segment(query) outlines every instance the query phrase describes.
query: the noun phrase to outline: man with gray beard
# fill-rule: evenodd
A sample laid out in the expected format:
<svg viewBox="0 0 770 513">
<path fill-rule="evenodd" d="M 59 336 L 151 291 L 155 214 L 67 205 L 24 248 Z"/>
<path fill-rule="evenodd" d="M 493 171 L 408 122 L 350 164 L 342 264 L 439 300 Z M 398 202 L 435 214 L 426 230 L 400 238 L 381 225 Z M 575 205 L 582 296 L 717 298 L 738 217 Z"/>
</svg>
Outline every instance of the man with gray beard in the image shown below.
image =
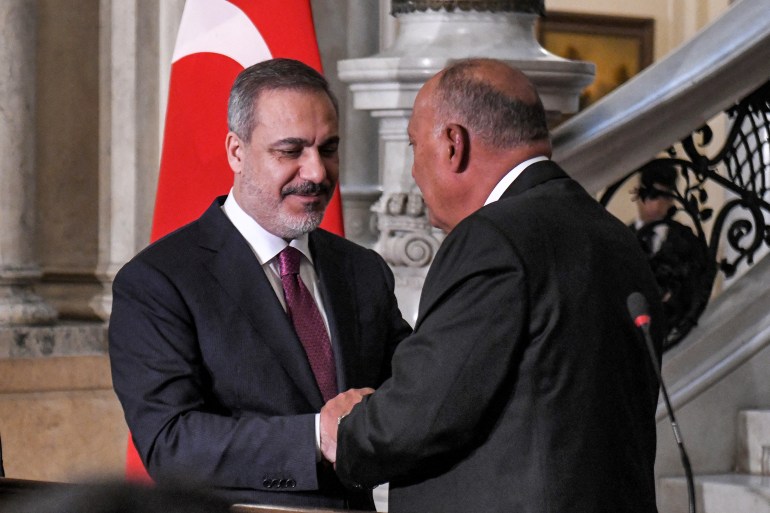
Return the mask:
<svg viewBox="0 0 770 513">
<path fill-rule="evenodd" d="M 378 254 L 318 228 L 338 179 L 338 105 L 324 78 L 309 66 L 289 59 L 276 59 L 250 66 L 237 77 L 230 94 L 225 152 L 235 177 L 229 196 L 218 198 L 199 219 L 149 246 L 121 269 L 113 284 L 114 300 L 109 336 L 113 382 L 139 453 L 153 480 L 195 480 L 209 485 L 231 502 L 336 508 L 372 509 L 371 493 L 345 490 L 320 452 L 318 422 L 321 405 L 343 390 L 376 388 L 391 375 L 390 360 L 398 342 L 410 332 L 395 303 L 393 274 Z"/>
</svg>

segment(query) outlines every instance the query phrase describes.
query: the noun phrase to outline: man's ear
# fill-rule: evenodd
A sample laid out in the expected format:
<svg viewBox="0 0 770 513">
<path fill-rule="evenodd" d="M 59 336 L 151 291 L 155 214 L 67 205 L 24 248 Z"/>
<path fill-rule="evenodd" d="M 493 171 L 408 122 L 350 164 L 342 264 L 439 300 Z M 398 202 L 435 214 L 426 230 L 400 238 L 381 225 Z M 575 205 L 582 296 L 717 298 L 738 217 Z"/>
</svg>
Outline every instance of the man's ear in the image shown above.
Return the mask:
<svg viewBox="0 0 770 513">
<path fill-rule="evenodd" d="M 448 145 L 449 158 L 451 170 L 456 173 L 463 173 L 467 167 L 469 157 L 470 141 L 467 129 L 461 125 L 454 123 L 449 123 L 445 129 L 445 135 Z"/>
<path fill-rule="evenodd" d="M 234 173 L 240 173 L 243 165 L 243 159 L 244 145 L 240 138 L 233 132 L 228 132 L 225 143 L 227 158 L 230 166 Z"/>
</svg>

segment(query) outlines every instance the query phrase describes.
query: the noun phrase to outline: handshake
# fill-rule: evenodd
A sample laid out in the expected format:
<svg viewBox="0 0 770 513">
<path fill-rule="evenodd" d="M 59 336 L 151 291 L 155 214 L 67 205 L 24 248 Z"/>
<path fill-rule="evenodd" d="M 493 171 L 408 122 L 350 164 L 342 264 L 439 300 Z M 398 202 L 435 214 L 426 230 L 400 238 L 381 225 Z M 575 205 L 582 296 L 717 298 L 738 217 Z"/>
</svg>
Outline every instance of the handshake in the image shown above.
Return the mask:
<svg viewBox="0 0 770 513">
<path fill-rule="evenodd" d="M 354 406 L 360 402 L 366 396 L 374 392 L 373 388 L 362 388 L 360 389 L 350 389 L 338 395 L 326 403 L 322 408 L 320 412 L 320 446 L 323 456 L 332 463 L 336 463 L 337 442 L 338 428 L 341 419 L 350 413 Z"/>
</svg>

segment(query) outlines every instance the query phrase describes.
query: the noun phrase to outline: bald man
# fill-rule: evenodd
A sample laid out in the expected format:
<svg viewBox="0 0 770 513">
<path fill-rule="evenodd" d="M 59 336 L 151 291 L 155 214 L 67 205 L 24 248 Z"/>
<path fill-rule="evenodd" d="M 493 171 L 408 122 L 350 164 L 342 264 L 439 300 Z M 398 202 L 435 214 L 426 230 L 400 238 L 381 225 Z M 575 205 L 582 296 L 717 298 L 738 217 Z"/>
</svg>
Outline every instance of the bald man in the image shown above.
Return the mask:
<svg viewBox="0 0 770 513">
<path fill-rule="evenodd" d="M 390 480 L 390 512 L 539 512 L 656 512 L 653 464 L 656 450 L 655 412 L 659 387 L 645 345 L 627 311 L 627 297 L 639 291 L 650 301 L 653 337 L 659 351 L 662 338 L 661 309 L 651 271 L 634 235 L 550 160 L 551 148 L 544 110 L 534 86 L 522 72 L 496 60 L 474 59 L 453 64 L 428 81 L 417 95 L 408 131 L 414 154 L 412 174 L 427 203 L 432 224 L 448 232 L 425 281 L 414 333 L 403 341 L 393 356 L 393 376 L 371 395 L 369 390 L 348 391 L 326 404 L 321 412 L 321 447 L 345 484 L 366 489 Z"/>
</svg>

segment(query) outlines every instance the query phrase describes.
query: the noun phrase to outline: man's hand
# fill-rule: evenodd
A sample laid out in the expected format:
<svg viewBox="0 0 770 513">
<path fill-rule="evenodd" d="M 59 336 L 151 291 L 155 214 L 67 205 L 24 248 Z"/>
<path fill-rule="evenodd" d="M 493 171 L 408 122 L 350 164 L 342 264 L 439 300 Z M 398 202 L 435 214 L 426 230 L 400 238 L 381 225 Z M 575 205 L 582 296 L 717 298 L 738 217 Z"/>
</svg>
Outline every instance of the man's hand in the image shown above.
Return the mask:
<svg viewBox="0 0 770 513">
<path fill-rule="evenodd" d="M 321 450 L 325 458 L 334 464 L 336 462 L 337 436 L 337 430 L 339 421 L 351 411 L 353 407 L 361 401 L 365 396 L 374 392 L 373 388 L 363 388 L 359 389 L 351 389 L 338 395 L 326 403 L 322 408 L 320 412 L 320 440 Z"/>
</svg>

